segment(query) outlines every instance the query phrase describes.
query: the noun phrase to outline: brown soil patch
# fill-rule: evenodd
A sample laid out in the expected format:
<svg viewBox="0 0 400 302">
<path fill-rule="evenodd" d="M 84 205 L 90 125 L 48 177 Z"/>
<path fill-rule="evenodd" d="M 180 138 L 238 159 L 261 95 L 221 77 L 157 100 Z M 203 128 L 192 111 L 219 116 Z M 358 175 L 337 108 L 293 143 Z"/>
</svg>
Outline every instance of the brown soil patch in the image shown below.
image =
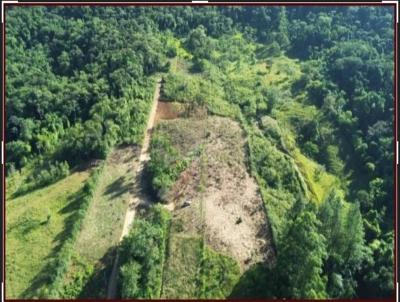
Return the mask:
<svg viewBox="0 0 400 302">
<path fill-rule="evenodd" d="M 191 146 L 185 145 L 184 151 L 196 149 L 200 145 L 204 146 L 203 156 L 195 160 L 181 175 L 168 194 L 168 200 L 175 203 L 174 216 L 182 221 L 181 231 L 190 234 L 204 232 L 205 242 L 216 250 L 237 260 L 244 271 L 254 263 L 263 262 L 269 263 L 275 259 L 270 231 L 262 200 L 256 182 L 249 174 L 246 167 L 245 149 L 246 145 L 243 132 L 237 122 L 228 119 L 217 117 L 210 117 L 203 121 L 189 119 L 172 121 L 168 121 L 168 130 L 173 143 L 180 143 L 186 136 L 186 143 L 191 142 Z M 190 139 L 190 131 L 197 131 L 196 140 Z M 182 207 L 184 201 L 190 201 L 191 205 L 187 207 Z"/>
<path fill-rule="evenodd" d="M 182 104 L 174 102 L 172 102 L 158 101 L 156 115 L 155 119 L 155 123 L 159 122 L 161 120 L 169 120 L 178 118 L 181 114 L 183 110 L 182 109 Z"/>
</svg>

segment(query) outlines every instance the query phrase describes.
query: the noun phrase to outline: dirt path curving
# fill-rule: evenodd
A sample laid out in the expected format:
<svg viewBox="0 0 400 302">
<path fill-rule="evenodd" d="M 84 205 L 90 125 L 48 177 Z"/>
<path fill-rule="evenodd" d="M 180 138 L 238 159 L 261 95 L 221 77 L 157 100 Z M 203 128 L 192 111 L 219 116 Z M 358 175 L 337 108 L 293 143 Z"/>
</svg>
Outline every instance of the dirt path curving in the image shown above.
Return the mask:
<svg viewBox="0 0 400 302">
<path fill-rule="evenodd" d="M 132 226 L 136 213 L 138 206 L 148 205 L 151 201 L 148 195 L 143 191 L 142 184 L 144 168 L 147 162 L 150 158 L 149 154 L 149 150 L 151 134 L 154 125 L 158 103 L 160 97 L 161 81 L 159 78 L 156 84 L 152 107 L 150 111 L 145 135 L 140 153 L 138 165 L 136 172 L 136 179 L 133 188 L 131 192 L 132 198 L 129 203 L 125 217 L 120 241 L 128 234 L 130 229 Z M 117 281 L 119 256 L 117 253 L 113 266 L 107 291 L 107 299 L 117 299 Z"/>
</svg>

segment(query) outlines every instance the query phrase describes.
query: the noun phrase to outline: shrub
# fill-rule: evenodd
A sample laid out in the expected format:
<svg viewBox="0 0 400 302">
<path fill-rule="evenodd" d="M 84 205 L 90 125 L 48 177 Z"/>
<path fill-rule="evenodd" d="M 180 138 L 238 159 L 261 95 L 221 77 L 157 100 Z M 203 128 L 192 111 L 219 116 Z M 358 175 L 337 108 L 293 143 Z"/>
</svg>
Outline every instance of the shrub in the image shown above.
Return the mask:
<svg viewBox="0 0 400 302">
<path fill-rule="evenodd" d="M 152 137 L 150 154 L 151 160 L 149 161 L 148 168 L 152 176 L 152 185 L 158 196 L 162 200 L 164 200 L 166 192 L 173 184 L 180 174 L 188 165 L 188 160 L 181 158 L 178 152 L 171 144 L 168 138 L 161 135 L 156 134 Z"/>
<path fill-rule="evenodd" d="M 142 267 L 137 261 L 131 261 L 121 266 L 120 270 L 121 282 L 122 280 L 121 289 L 121 297 L 138 297 L 140 294 L 140 284 L 139 284 L 141 273 Z"/>
<path fill-rule="evenodd" d="M 214 251 L 208 247 L 205 247 L 202 268 L 202 287 L 201 298 L 207 299 L 226 298 L 232 291 L 240 276 L 240 269 L 235 260 Z"/>
<path fill-rule="evenodd" d="M 122 298 L 143 298 L 148 299 L 159 298 L 161 293 L 162 277 L 162 271 L 165 258 L 166 240 L 167 241 L 170 222 L 170 216 L 169 212 L 158 205 L 150 208 L 149 213 L 143 218 L 139 218 L 135 220 L 134 225 L 130 233 L 122 242 L 119 250 L 121 262 L 120 274 L 121 282 L 120 294 Z"/>
<path fill-rule="evenodd" d="M 319 152 L 318 144 L 317 146 L 315 143 L 309 141 L 305 143 L 304 144 L 303 149 L 305 153 L 309 156 L 313 158 L 316 158 L 318 156 Z"/>
<path fill-rule="evenodd" d="M 342 175 L 344 167 L 344 162 L 340 159 L 339 154 L 339 149 L 338 147 L 333 145 L 329 145 L 326 149 L 326 159 L 327 165 L 329 172 L 333 173 L 336 175 Z"/>
</svg>

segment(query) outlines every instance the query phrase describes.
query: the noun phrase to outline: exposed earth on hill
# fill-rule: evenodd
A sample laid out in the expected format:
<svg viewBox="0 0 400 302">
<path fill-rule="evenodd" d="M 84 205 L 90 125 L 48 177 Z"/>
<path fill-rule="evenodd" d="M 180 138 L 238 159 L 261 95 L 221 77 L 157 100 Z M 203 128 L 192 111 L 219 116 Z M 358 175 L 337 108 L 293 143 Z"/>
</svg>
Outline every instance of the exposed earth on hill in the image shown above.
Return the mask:
<svg viewBox="0 0 400 302">
<path fill-rule="evenodd" d="M 206 243 L 218 251 L 230 256 L 239 262 L 243 271 L 256 262 L 271 262 L 275 258 L 271 243 L 271 234 L 267 225 L 267 220 L 258 187 L 254 179 L 250 176 L 246 167 L 245 157 L 246 143 L 243 132 L 238 124 L 230 119 L 218 117 L 209 117 L 205 119 L 179 119 L 163 122 L 159 130 L 171 138 L 173 146 L 186 154 L 202 145 L 202 155 L 194 160 L 190 165 L 180 176 L 167 195 L 167 200 L 175 205 L 174 216 L 182 220 L 183 232 L 194 233 L 203 230 Z M 194 210 L 200 206 L 202 211 Z M 190 206 L 181 207 L 185 204 L 190 204 Z"/>
</svg>

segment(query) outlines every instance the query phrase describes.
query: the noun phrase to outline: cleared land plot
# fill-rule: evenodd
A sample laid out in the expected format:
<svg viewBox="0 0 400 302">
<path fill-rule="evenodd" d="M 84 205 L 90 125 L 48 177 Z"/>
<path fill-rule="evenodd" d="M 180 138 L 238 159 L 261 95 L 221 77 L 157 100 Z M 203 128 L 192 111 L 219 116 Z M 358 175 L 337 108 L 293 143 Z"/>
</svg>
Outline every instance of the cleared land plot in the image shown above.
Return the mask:
<svg viewBox="0 0 400 302">
<path fill-rule="evenodd" d="M 204 152 L 207 158 L 206 171 L 205 193 L 203 197 L 205 206 L 206 242 L 216 250 L 232 257 L 238 261 L 242 268 L 246 269 L 255 263 L 267 261 L 273 256 L 271 246 L 271 236 L 268 230 L 266 217 L 262 199 L 255 180 L 249 175 L 246 166 L 244 134 L 238 124 L 228 119 L 218 118 L 211 118 L 212 127 L 207 139 L 207 144 Z"/>
<path fill-rule="evenodd" d="M 75 244 L 73 262 L 68 273 L 65 281 L 66 285 L 75 281 L 84 270 L 92 274 L 83 289 L 81 293 L 72 293 L 84 298 L 87 294 L 94 298 L 94 294 L 87 291 L 97 290 L 96 296 L 101 297 L 105 297 L 106 284 L 108 280 L 108 274 L 100 272 L 108 267 L 113 258 L 112 252 L 114 247 L 118 244 L 121 234 L 125 215 L 131 196 L 131 192 L 136 175 L 135 174 L 137 163 L 137 150 L 131 146 L 118 148 L 111 153 L 106 161 L 105 166 L 99 180 L 93 199 L 83 223 L 82 229 Z M 74 289 L 69 289 L 71 294 Z"/>
<path fill-rule="evenodd" d="M 91 171 L 76 172 L 54 184 L 14 199 L 7 199 L 6 206 L 6 246 L 6 270 L 7 298 L 25 297 L 29 298 L 33 291 L 40 288 L 46 280 L 47 268 L 52 258 L 57 255 L 60 245 L 68 238 L 69 230 L 69 219 L 79 208 L 79 193 Z"/>
<path fill-rule="evenodd" d="M 185 219 L 181 217 L 183 228 L 187 228 L 188 223 L 193 227 L 199 224 L 195 221 L 202 221 L 204 234 L 205 242 L 218 252 L 227 255 L 238 261 L 243 271 L 257 262 L 268 262 L 274 258 L 270 234 L 262 201 L 256 182 L 248 173 L 246 166 L 244 133 L 236 122 L 226 118 L 214 117 L 210 117 L 203 119 L 178 119 L 161 123 L 158 131 L 169 137 L 173 146 L 183 154 L 187 154 L 199 148 L 202 149 L 200 157 L 192 162 L 190 166 L 182 173 L 168 194 L 168 201 L 175 204 L 174 215 L 192 217 Z M 186 201 L 190 201 L 191 206 L 182 208 L 182 204 Z"/>
<path fill-rule="evenodd" d="M 108 158 L 102 174 L 99 180 L 98 186 L 94 195 L 93 201 L 90 206 L 81 231 L 76 244 L 76 251 L 89 260 L 97 260 L 106 253 L 109 247 L 117 244 L 120 238 L 125 212 L 131 196 L 131 191 L 135 177 L 135 168 L 137 161 L 134 147 L 129 147 L 119 148 L 113 151 Z"/>
</svg>

